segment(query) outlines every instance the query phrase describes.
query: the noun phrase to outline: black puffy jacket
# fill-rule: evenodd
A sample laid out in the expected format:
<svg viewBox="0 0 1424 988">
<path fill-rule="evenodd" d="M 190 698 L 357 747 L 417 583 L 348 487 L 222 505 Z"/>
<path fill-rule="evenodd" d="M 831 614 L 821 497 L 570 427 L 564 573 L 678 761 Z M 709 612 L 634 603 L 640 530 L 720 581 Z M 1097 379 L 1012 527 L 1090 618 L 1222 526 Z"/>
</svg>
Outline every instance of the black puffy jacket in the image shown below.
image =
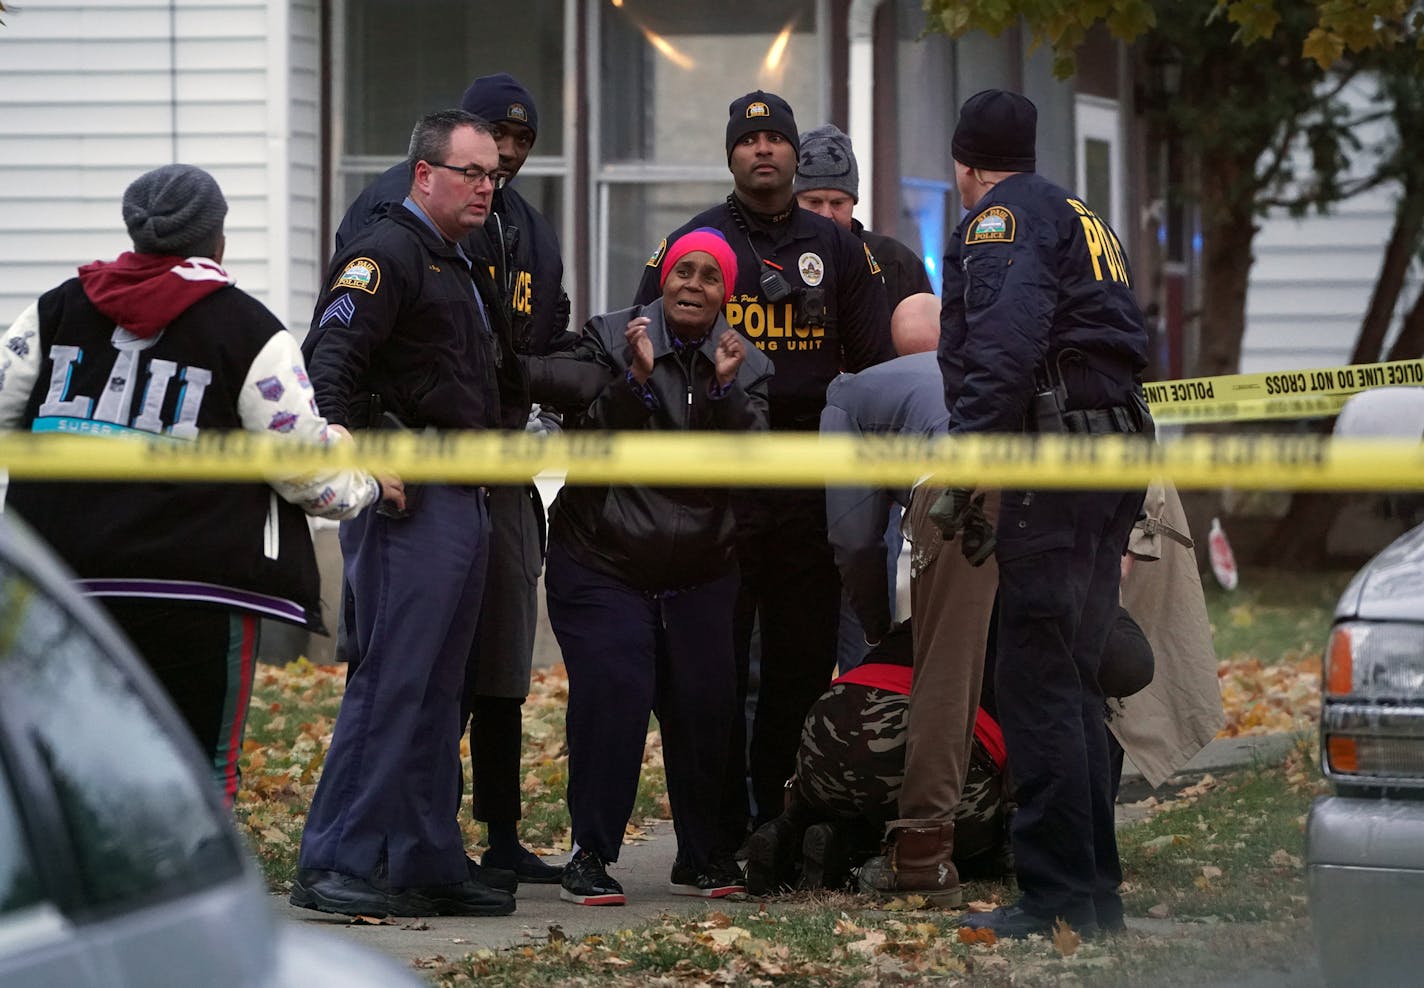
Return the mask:
<svg viewBox="0 0 1424 988">
<path fill-rule="evenodd" d="M 768 384 L 773 372 L 771 361 L 755 347 L 745 346 L 746 357 L 727 393 L 714 399 L 716 341 L 730 328 L 722 315 L 699 347 L 675 347 L 659 300 L 640 310 L 637 306 L 592 318 L 572 351 L 526 361 L 533 400 L 569 404 L 575 394 L 590 400 L 582 417 L 582 427 L 626 431 L 763 431 L 768 425 Z M 551 508 L 550 539 L 558 541 L 582 563 L 646 592 L 672 591 L 704 584 L 726 572 L 733 560 L 735 527 L 728 490 L 721 487 L 565 486 Z M 650 408 L 628 382 L 625 331 L 628 322 L 641 313 L 652 320 L 646 331 L 654 350 L 654 369 L 646 384 L 655 396 Z"/>
</svg>

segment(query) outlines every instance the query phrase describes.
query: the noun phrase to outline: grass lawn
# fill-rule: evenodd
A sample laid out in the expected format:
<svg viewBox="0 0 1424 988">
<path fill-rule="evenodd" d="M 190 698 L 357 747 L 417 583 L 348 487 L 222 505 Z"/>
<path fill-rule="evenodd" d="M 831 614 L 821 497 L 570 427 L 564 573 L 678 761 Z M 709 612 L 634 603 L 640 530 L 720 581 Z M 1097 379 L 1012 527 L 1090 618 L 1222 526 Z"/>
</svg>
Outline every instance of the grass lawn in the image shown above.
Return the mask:
<svg viewBox="0 0 1424 988">
<path fill-rule="evenodd" d="M 1355 571 L 1351 570 L 1312 572 L 1250 568 L 1242 570 L 1237 590 L 1229 592 L 1222 589 L 1208 572 L 1202 581 L 1218 658 L 1225 660 L 1243 657 L 1256 658 L 1266 664 L 1320 653 L 1324 647 L 1336 602 Z"/>
</svg>

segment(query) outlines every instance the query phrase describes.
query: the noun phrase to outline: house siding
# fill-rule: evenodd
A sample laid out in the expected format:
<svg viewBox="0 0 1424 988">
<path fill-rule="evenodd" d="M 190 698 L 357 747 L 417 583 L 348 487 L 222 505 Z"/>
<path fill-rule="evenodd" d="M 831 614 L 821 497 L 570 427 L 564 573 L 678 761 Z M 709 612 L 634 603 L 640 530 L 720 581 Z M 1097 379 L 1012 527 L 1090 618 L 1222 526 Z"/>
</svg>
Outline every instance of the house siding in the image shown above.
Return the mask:
<svg viewBox="0 0 1424 988">
<path fill-rule="evenodd" d="M 1348 361 L 1369 304 L 1395 218 L 1398 186 L 1386 186 L 1357 195 L 1332 207 L 1330 213 L 1297 219 L 1281 212 L 1263 219 L 1253 244 L 1255 261 L 1251 271 L 1241 369 L 1248 372 L 1335 366 Z M 1366 175 L 1374 162 L 1374 149 L 1392 136 L 1387 122 L 1359 126 L 1354 132 L 1361 145 L 1351 170 L 1358 176 Z M 1385 346 L 1393 339 L 1421 284 L 1420 267 L 1416 258 L 1400 298 Z M 1345 93 L 1358 112 L 1370 110 L 1374 84 L 1363 80 Z M 1300 160 L 1300 173 L 1308 175 L 1308 161 Z"/>
<path fill-rule="evenodd" d="M 289 121 L 301 120 L 302 134 L 314 131 L 315 105 L 288 113 L 289 72 L 270 73 L 274 43 L 270 28 L 274 18 L 291 26 L 293 51 L 308 42 L 315 49 L 315 5 L 283 0 L 178 0 L 174 3 L 103 0 L 80 4 L 26 4 L 9 14 L 0 39 L 0 223 L 0 323 L 7 323 L 39 294 L 72 275 L 77 264 L 114 256 L 128 247 L 119 205 L 126 185 L 144 171 L 176 160 L 208 168 L 222 187 L 229 203 L 225 265 L 243 288 L 269 305 L 285 321 L 305 326 L 311 303 L 297 306 L 292 291 L 312 278 L 300 263 L 290 267 L 285 241 L 300 242 L 310 224 L 309 210 L 289 209 L 285 188 L 301 188 L 305 198 L 315 196 L 315 171 L 298 183 L 287 172 L 297 164 Z M 310 71 L 315 72 L 315 53 L 303 50 Z M 292 216 L 304 217 L 298 230 L 285 224 Z M 273 207 L 285 223 L 279 230 L 273 223 Z M 281 168 L 283 182 L 274 183 L 274 168 Z M 310 170 L 310 149 L 299 160 Z"/>
</svg>

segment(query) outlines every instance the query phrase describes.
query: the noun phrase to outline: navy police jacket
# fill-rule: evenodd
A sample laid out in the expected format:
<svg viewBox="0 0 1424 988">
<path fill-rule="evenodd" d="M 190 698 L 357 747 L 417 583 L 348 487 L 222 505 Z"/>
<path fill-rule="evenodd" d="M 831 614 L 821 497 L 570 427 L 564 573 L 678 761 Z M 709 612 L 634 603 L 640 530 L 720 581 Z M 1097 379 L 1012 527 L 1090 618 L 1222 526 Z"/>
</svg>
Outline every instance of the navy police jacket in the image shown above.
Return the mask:
<svg viewBox="0 0 1424 988">
<path fill-rule="evenodd" d="M 857 371 L 896 356 L 889 332 L 890 311 L 878 263 L 861 239 L 827 219 L 798 206 L 793 199 L 787 219 L 768 228 L 741 207 L 749 226 L 740 225 L 727 202 L 702 212 L 662 241 L 649 259 L 635 299 L 644 305 L 662 296 L 659 281 L 666 248 L 684 234 L 700 227 L 713 227 L 723 234 L 737 256 L 738 274 L 732 298 L 723 308 L 727 322 L 769 357 L 777 369 L 769 391 L 772 430 L 816 430 L 828 385 L 841 370 Z M 793 294 L 777 302 L 768 301 L 760 281 L 764 272 L 781 271 Z"/>
<path fill-rule="evenodd" d="M 519 354 L 538 355 L 563 349 L 574 344 L 578 336 L 568 332 L 569 300 L 562 287 L 563 267 L 558 240 L 551 223 L 508 184 L 495 190 L 487 223 L 469 235 L 461 245 L 471 257 L 480 259 L 498 289 L 505 316 L 510 323 L 514 346 Z M 334 235 L 338 254 L 363 229 L 403 202 L 411 185 L 407 162 L 401 162 L 385 172 L 352 202 Z"/>
<path fill-rule="evenodd" d="M 1017 173 L 998 183 L 964 218 L 952 237 L 943 268 L 944 285 L 938 353 L 952 432 L 1022 432 L 1035 389 L 1035 372 L 1051 363 L 1063 368 L 1060 353 L 1075 351 L 1064 374 L 1068 409 L 1106 408 L 1126 404 L 1146 364 L 1147 337 L 1142 316 L 1131 286 L 1126 255 L 1111 228 L 1080 199 L 1035 173 Z"/>
<path fill-rule="evenodd" d="M 319 408 L 329 421 L 351 428 L 371 426 L 369 396 L 379 395 L 383 410 L 393 413 L 410 428 L 473 429 L 500 427 L 505 406 L 522 420 L 529 406 L 527 387 L 509 342 L 505 322 L 478 308 L 473 285 L 481 283 L 483 299 L 490 302 L 493 289 L 478 269 L 472 273 L 457 251 L 410 210 L 398 205 L 335 254 L 303 348 Z"/>
</svg>

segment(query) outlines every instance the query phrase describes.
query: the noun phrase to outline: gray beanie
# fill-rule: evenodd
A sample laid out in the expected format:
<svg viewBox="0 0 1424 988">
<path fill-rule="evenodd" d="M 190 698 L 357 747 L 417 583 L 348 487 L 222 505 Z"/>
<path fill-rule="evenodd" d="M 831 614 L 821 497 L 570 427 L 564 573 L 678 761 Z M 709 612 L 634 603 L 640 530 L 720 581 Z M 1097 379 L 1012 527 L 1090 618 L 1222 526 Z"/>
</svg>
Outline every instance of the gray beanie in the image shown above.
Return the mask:
<svg viewBox="0 0 1424 988">
<path fill-rule="evenodd" d="M 122 214 L 136 251 L 140 253 L 181 256 L 187 257 L 196 250 L 210 247 L 214 237 L 221 230 L 228 207 L 222 192 L 214 178 L 201 168 L 183 164 L 170 164 L 145 173 L 128 186 L 122 199 Z"/>
<path fill-rule="evenodd" d="M 820 189 L 836 189 L 847 193 L 858 203 L 858 168 L 849 137 L 833 124 L 827 124 L 801 134 L 798 170 L 793 189 L 797 193 Z"/>
</svg>

